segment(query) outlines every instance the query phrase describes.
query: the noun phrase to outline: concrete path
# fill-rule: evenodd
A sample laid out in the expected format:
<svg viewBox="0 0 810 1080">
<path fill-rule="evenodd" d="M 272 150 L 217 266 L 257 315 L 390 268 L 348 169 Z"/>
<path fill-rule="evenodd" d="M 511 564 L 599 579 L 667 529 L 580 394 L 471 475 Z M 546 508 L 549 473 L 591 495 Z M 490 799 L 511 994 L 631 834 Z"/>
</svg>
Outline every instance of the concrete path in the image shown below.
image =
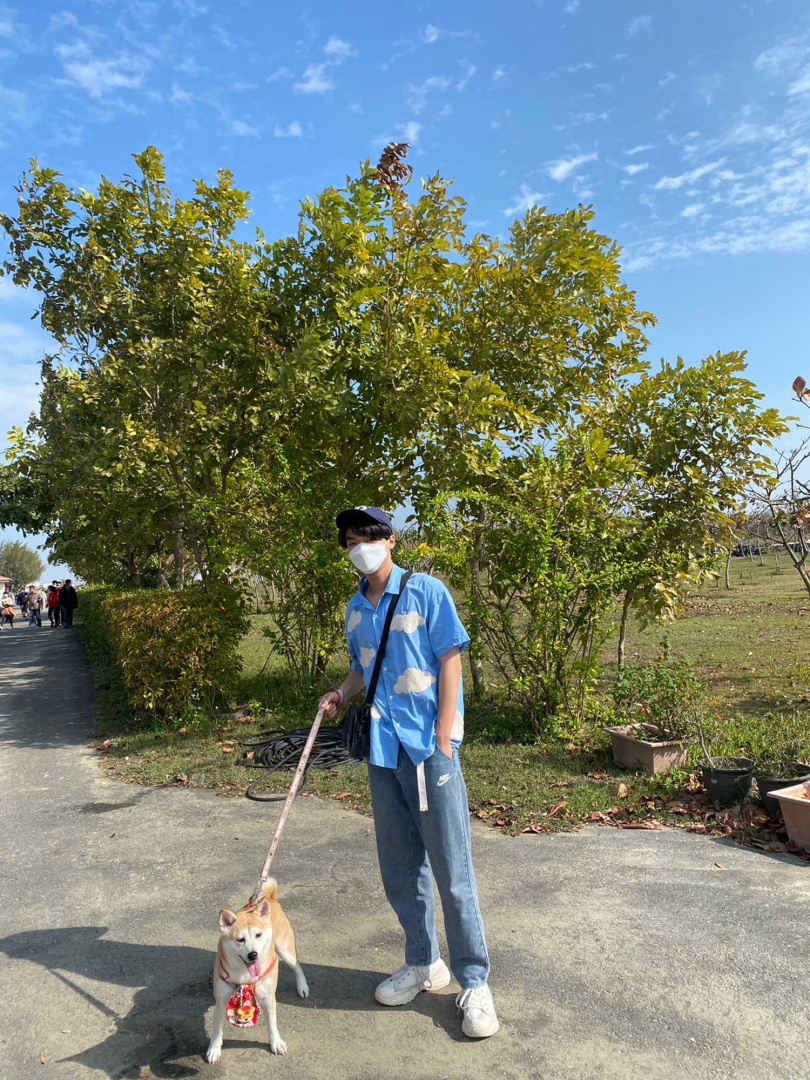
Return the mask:
<svg viewBox="0 0 810 1080">
<path fill-rule="evenodd" d="M 0 633 L 0 804 L 4 837 L 0 895 L 0 1080 L 57 1077 L 195 1077 L 378 1080 L 553 1078 L 557 1080 L 709 1080 L 807 1080 L 810 1057 L 810 867 L 787 856 L 770 856 L 686 833 L 593 829 L 554 838 L 506 838 L 476 824 L 474 842 L 502 1031 L 490 1041 L 476 1045 L 461 1037 L 452 988 L 393 1011 L 374 1003 L 374 984 L 402 961 L 400 934 L 380 888 L 370 821 L 325 800 L 299 799 L 274 866 L 313 994 L 300 1002 L 285 968 L 279 995 L 279 1027 L 291 1051 L 285 1059 L 270 1056 L 263 1035 L 229 1029 L 221 1062 L 211 1067 L 202 1060 L 211 1020 L 211 971 L 219 907 L 240 904 L 250 893 L 278 808 L 182 790 L 132 787 L 102 777 L 87 746 L 93 690 L 76 633 L 45 628 Z"/>
</svg>

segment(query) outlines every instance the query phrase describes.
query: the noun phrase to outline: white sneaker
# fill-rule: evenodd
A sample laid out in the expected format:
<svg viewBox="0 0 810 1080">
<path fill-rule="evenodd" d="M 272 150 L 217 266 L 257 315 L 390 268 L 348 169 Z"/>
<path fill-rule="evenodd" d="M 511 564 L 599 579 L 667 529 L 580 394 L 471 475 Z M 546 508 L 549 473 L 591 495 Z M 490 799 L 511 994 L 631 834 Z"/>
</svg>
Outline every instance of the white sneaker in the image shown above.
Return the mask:
<svg viewBox="0 0 810 1080">
<path fill-rule="evenodd" d="M 462 1024 L 462 1030 L 465 1035 L 471 1038 L 486 1038 L 495 1034 L 500 1029 L 491 992 L 487 984 L 462 991 L 456 998 L 456 1005 L 463 1011 L 464 1017 Z"/>
<path fill-rule="evenodd" d="M 383 1005 L 392 1006 L 406 1004 L 414 999 L 420 992 L 441 989 L 449 984 L 451 977 L 450 971 L 441 959 L 440 959 L 428 967 L 406 964 L 377 986 L 375 993 L 376 1000 Z"/>
</svg>

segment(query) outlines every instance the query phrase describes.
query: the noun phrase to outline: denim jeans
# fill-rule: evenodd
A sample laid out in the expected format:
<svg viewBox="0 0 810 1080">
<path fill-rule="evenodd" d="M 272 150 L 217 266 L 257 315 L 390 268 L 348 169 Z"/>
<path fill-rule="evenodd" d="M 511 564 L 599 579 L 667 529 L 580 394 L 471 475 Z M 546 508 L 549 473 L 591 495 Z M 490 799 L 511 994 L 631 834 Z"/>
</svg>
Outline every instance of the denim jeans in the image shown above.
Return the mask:
<svg viewBox="0 0 810 1080">
<path fill-rule="evenodd" d="M 73 608 L 61 605 L 62 625 L 64 627 L 73 627 Z"/>
<path fill-rule="evenodd" d="M 463 990 L 488 982 L 489 961 L 472 860 L 468 798 L 456 750 L 451 761 L 438 749 L 424 762 L 428 810 L 420 811 L 417 768 L 400 745 L 397 769 L 368 765 L 379 862 L 385 893 L 406 935 L 405 962 L 427 967 L 440 957 L 435 927 L 433 876 L 441 898 L 452 973 Z"/>
</svg>

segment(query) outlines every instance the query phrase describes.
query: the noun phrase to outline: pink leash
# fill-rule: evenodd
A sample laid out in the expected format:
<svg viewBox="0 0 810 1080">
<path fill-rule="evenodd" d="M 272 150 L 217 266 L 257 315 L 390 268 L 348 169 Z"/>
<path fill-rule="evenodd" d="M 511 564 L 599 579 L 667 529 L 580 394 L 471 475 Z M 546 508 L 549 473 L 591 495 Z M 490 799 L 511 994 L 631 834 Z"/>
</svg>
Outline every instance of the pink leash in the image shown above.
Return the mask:
<svg viewBox="0 0 810 1080">
<path fill-rule="evenodd" d="M 269 876 L 270 870 L 274 856 L 284 830 L 291 807 L 301 784 L 312 749 L 315 740 L 323 717 L 324 707 L 320 706 L 301 754 L 295 774 L 283 806 L 282 811 L 261 870 L 258 883 L 248 902 L 250 904 L 258 902 L 262 888 Z"/>
</svg>

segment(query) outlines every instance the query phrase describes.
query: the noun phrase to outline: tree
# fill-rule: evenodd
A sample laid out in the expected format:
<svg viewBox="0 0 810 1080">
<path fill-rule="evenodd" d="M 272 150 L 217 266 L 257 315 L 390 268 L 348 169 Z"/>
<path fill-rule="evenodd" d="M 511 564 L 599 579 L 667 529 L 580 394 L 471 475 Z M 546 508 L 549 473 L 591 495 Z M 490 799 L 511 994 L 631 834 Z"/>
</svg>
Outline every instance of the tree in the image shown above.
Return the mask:
<svg viewBox="0 0 810 1080">
<path fill-rule="evenodd" d="M 14 587 L 21 587 L 31 582 L 39 582 L 45 567 L 44 563 L 36 551 L 19 541 L 12 540 L 0 543 L 0 570 L 4 576 L 11 578 Z"/>
</svg>

